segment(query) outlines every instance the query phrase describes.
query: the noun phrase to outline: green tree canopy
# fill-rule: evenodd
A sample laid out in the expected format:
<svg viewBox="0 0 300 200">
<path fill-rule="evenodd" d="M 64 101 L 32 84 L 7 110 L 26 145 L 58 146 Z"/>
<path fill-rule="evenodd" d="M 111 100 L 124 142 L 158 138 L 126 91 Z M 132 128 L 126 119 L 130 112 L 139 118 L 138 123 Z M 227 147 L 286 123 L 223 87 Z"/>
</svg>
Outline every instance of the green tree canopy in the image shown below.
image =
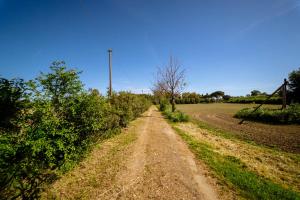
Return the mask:
<svg viewBox="0 0 300 200">
<path fill-rule="evenodd" d="M 211 97 L 221 97 L 219 96 L 223 97 L 225 93 L 222 91 L 216 91 L 210 94 Z"/>
<path fill-rule="evenodd" d="M 300 102 L 300 68 L 297 70 L 292 71 L 289 75 L 289 88 L 291 97 L 294 101 L 299 102 Z"/>
<path fill-rule="evenodd" d="M 251 92 L 251 96 L 257 96 L 263 94 L 258 90 L 252 90 Z"/>
</svg>

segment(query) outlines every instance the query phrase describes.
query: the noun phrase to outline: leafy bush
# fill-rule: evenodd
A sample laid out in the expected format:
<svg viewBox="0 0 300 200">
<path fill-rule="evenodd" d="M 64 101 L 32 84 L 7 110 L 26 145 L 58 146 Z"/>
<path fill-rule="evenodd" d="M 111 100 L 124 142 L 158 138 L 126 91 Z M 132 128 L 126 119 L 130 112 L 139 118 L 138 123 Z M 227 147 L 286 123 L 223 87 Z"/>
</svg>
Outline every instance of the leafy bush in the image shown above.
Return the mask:
<svg viewBox="0 0 300 200">
<path fill-rule="evenodd" d="M 254 108 L 246 108 L 241 110 L 235 114 L 236 119 L 237 118 L 247 119 L 249 120 L 265 122 L 269 123 L 288 124 L 300 124 L 300 105 L 298 104 L 293 104 L 295 105 L 290 105 L 287 109 L 281 110 L 277 110 L 265 108 L 261 108 L 254 112 L 253 113 Z"/>
<path fill-rule="evenodd" d="M 43 73 L 37 78 L 26 83 L 20 80 L 13 80 L 1 79 L 0 84 L 1 99 L 0 100 L 0 107 L 5 109 L 10 112 L 1 112 L 0 135 L 0 199 L 13 199 L 17 198 L 26 199 L 35 199 L 39 197 L 39 193 L 42 188 L 44 183 L 50 182 L 55 179 L 57 173 L 62 173 L 72 168 L 76 162 L 78 162 L 94 140 L 101 137 L 106 138 L 111 134 L 117 132 L 122 127 L 127 126 L 129 122 L 137 117 L 150 106 L 150 101 L 143 96 L 122 92 L 115 94 L 111 99 L 101 96 L 97 90 L 91 90 L 87 91 L 83 89 L 83 85 L 78 77 L 80 73 L 75 70 L 68 70 L 64 62 L 54 62 L 50 68 L 50 72 L 45 74 Z"/>
<path fill-rule="evenodd" d="M 134 119 L 149 108 L 150 104 L 150 101 L 142 95 L 140 96 L 127 92 L 118 92 L 120 93 L 115 93 L 111 98 L 111 104 L 114 115 L 115 113 L 119 118 L 119 126 L 122 127 L 126 127 L 130 121 Z"/>
<path fill-rule="evenodd" d="M 180 111 L 171 112 L 170 105 L 166 110 L 162 112 L 164 116 L 168 117 L 166 118 L 173 122 L 185 122 L 189 121 L 189 116 L 185 114 Z"/>
<path fill-rule="evenodd" d="M 19 113 L 26 105 L 24 98 L 23 100 L 22 98 L 26 89 L 26 85 L 22 79 L 15 79 L 9 80 L 2 78 L 0 78 L 0 127 L 5 128 L 11 128 L 14 126 L 12 121 L 10 120 L 14 120 Z"/>
<path fill-rule="evenodd" d="M 161 99 L 159 105 L 159 110 L 163 112 L 163 111 L 167 110 L 170 106 L 170 102 L 166 99 Z"/>
</svg>

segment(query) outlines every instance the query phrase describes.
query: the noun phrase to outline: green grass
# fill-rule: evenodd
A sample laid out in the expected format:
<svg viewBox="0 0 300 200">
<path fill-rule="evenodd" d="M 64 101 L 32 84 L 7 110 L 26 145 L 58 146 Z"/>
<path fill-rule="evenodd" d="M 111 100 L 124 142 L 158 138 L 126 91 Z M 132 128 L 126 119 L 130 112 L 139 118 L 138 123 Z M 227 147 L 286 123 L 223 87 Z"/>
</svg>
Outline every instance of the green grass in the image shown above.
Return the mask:
<svg viewBox="0 0 300 200">
<path fill-rule="evenodd" d="M 232 156 L 226 156 L 215 152 L 212 146 L 204 142 L 199 141 L 192 136 L 187 134 L 183 131 L 175 127 L 173 127 L 176 131 L 188 145 L 191 150 L 193 151 L 197 158 L 202 160 L 214 171 L 218 178 L 224 181 L 229 185 L 233 186 L 243 197 L 251 199 L 300 199 L 299 194 L 295 192 L 288 188 L 285 188 L 280 185 L 276 184 L 271 181 L 256 174 L 248 169 L 247 169 L 246 165 L 237 158 Z"/>
<path fill-rule="evenodd" d="M 188 122 L 190 120 L 189 117 L 189 116 L 178 110 L 176 110 L 173 112 L 171 111 L 171 107 L 172 106 L 168 105 L 161 104 L 159 108 L 159 109 L 162 113 L 169 121 L 174 122 Z"/>
</svg>

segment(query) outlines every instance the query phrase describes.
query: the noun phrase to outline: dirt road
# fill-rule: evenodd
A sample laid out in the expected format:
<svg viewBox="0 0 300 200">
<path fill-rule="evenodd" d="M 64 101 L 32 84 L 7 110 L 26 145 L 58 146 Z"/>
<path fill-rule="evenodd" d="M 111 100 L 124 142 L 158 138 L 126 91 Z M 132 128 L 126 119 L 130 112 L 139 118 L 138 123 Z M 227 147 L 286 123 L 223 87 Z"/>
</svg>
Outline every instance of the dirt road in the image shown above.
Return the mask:
<svg viewBox="0 0 300 200">
<path fill-rule="evenodd" d="M 128 160 L 125 169 L 121 171 L 117 177 L 117 185 L 121 186 L 121 190 L 114 194 L 113 198 L 120 199 L 217 199 L 216 192 L 205 176 L 204 171 L 201 167 L 197 165 L 192 154 L 166 121 L 162 117 L 155 107 L 151 107 L 146 116 L 140 132 L 132 154 Z"/>
<path fill-rule="evenodd" d="M 193 155 L 186 145 L 165 120 L 157 109 L 153 105 L 144 115 L 131 123 L 129 127 L 120 134 L 102 143 L 97 144 L 88 157 L 84 160 L 73 170 L 63 176 L 44 192 L 42 199 L 97 199 L 101 200 L 106 199 L 173 199 L 188 199 L 211 200 L 218 199 L 218 195 L 224 196 L 213 178 L 208 177 L 209 172 L 203 168 L 199 161 L 195 160 Z"/>
</svg>

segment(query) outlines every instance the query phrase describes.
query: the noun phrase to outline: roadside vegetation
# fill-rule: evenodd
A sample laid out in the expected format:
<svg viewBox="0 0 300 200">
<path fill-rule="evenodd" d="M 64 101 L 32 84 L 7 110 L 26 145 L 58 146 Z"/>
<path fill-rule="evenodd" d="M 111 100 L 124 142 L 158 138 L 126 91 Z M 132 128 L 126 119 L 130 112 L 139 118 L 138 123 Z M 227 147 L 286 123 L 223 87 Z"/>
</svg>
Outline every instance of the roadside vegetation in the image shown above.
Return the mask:
<svg viewBox="0 0 300 200">
<path fill-rule="evenodd" d="M 169 120 L 173 128 L 182 138 L 186 142 L 197 158 L 204 162 L 212 171 L 215 176 L 228 187 L 233 189 L 242 197 L 248 199 L 300 199 L 300 184 L 298 176 L 300 172 L 300 158 L 298 154 L 286 153 L 282 151 L 265 147 L 236 137 L 231 133 L 191 118 L 190 122 L 178 123 L 172 123 L 177 121 Z"/>
<path fill-rule="evenodd" d="M 163 99 L 160 101 L 159 108 L 159 109 L 165 117 L 169 120 L 173 122 L 185 122 L 189 121 L 189 116 L 185 114 L 178 110 L 172 112 L 171 106 L 168 100 L 167 99 Z"/>
<path fill-rule="evenodd" d="M 262 122 L 277 124 L 300 124 L 300 104 L 293 104 L 295 105 L 291 105 L 286 109 L 276 109 L 264 108 L 260 108 L 254 112 L 254 108 L 246 108 L 239 111 L 234 115 L 237 118 Z"/>
<path fill-rule="evenodd" d="M 239 194 L 244 197 L 250 199 L 300 199 L 300 195 L 289 186 L 279 184 L 262 175 L 258 174 L 257 171 L 253 170 L 248 166 L 248 162 L 245 162 L 239 158 L 235 154 L 229 155 L 222 150 L 224 149 L 219 149 L 214 143 L 208 142 L 195 137 L 179 128 L 176 127 L 174 128 L 177 132 L 188 145 L 190 149 L 194 152 L 198 159 L 202 160 L 215 174 L 219 179 L 224 181 L 227 185 L 236 189 Z M 256 159 L 261 159 L 258 155 Z M 294 181 L 296 181 L 297 177 L 294 177 Z"/>
<path fill-rule="evenodd" d="M 45 185 L 55 180 L 57 176 L 73 168 L 82 158 L 95 142 L 112 136 L 120 132 L 120 129 L 127 126 L 129 122 L 136 118 L 150 106 L 150 101 L 145 96 L 132 94 L 127 92 L 114 93 L 110 98 L 100 95 L 98 91 L 93 89 L 89 90 L 85 90 L 79 76 L 81 73 L 73 69 L 68 69 L 64 62 L 54 62 L 50 67 L 50 72 L 46 73 L 41 73 L 36 79 L 25 82 L 23 79 L 14 79 L 10 80 L 3 78 L 0 79 L 0 114 L 1 118 L 0 131 L 0 199 L 13 199 L 17 198 L 26 199 L 34 199 L 39 198 L 41 191 Z"/>
<path fill-rule="evenodd" d="M 259 95 L 257 96 L 236 97 L 233 97 L 226 101 L 228 103 L 235 103 L 254 104 L 262 104 L 260 103 L 269 104 L 281 104 L 282 102 L 282 97 L 278 96 L 272 97 L 270 99 L 266 99 L 269 97 L 266 95 Z"/>
<path fill-rule="evenodd" d="M 42 192 L 41 199 L 108 199 L 113 198 L 115 193 L 121 190 L 116 184 L 117 175 L 124 167 L 126 163 L 126 159 L 131 153 L 131 145 L 133 145 L 136 140 L 139 133 L 140 126 L 144 123 L 143 118 L 138 118 L 129 124 L 128 128 L 122 130 L 121 134 L 119 134 L 106 140 L 101 140 L 95 143 L 93 148 L 89 154 L 77 165 L 71 170 L 62 176 Z"/>
</svg>

